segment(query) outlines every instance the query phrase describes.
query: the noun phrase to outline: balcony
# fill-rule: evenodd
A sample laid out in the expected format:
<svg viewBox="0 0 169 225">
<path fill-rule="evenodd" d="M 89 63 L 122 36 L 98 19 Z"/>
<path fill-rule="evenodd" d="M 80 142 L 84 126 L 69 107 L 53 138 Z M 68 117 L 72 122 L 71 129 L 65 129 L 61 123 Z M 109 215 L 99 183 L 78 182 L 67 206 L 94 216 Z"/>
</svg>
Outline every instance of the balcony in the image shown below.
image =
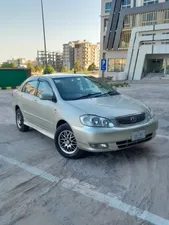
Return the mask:
<svg viewBox="0 0 169 225">
<path fill-rule="evenodd" d="M 143 13 L 139 14 L 129 15 L 125 17 L 123 26 L 123 30 L 127 30 L 131 29 L 135 27 L 145 26 L 157 24 L 162 24 L 169 23 L 169 9 L 165 9 L 167 10 L 152 11 L 154 12 Z"/>
<path fill-rule="evenodd" d="M 138 27 L 147 26 L 158 24 L 164 24 L 169 23 L 169 9 L 165 9 L 167 10 L 162 10 L 145 13 L 130 15 L 126 16 L 124 20 L 123 29 L 121 35 L 121 37 L 119 49 L 128 49 L 131 35 L 131 32 L 134 27 Z"/>
</svg>

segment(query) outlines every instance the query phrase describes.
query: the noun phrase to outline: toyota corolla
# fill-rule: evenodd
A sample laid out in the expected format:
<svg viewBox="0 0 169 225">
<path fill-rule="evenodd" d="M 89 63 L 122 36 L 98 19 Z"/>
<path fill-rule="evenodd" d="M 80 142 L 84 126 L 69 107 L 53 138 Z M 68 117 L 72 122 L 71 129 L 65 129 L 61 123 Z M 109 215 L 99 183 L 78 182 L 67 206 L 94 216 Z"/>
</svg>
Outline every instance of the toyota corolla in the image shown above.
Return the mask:
<svg viewBox="0 0 169 225">
<path fill-rule="evenodd" d="M 121 150 L 145 142 L 149 141 L 155 137 L 158 126 L 158 121 L 154 116 L 152 110 L 140 102 L 129 97 L 122 95 L 108 84 L 100 81 L 96 78 L 88 76 L 75 74 L 71 75 L 48 75 L 36 77 L 32 77 L 26 80 L 19 88 L 13 92 L 13 107 L 15 111 L 16 119 L 16 125 L 21 132 L 27 131 L 30 127 L 53 139 L 57 149 L 62 156 L 69 158 L 77 158 L 83 155 L 84 151 L 97 152 L 103 152 Z"/>
</svg>

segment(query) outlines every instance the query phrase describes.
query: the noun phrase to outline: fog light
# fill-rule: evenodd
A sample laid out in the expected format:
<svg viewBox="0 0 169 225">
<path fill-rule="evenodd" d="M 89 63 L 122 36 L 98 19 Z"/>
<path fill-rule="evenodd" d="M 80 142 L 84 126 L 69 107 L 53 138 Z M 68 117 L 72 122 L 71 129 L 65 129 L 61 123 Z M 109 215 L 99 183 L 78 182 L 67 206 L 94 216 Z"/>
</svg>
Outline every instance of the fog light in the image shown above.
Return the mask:
<svg viewBox="0 0 169 225">
<path fill-rule="evenodd" d="M 90 144 L 91 147 L 97 149 L 106 149 L 110 146 L 108 144 L 102 143 L 100 144 Z"/>
<path fill-rule="evenodd" d="M 100 144 L 98 145 L 102 148 L 108 148 L 108 144 Z"/>
</svg>

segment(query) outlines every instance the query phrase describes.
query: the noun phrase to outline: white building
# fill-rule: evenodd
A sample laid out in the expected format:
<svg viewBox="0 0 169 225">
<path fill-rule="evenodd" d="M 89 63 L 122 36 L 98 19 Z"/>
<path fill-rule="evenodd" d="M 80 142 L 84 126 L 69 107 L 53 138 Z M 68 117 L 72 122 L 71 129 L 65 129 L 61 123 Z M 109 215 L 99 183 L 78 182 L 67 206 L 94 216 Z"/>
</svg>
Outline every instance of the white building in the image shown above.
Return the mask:
<svg viewBox="0 0 169 225">
<path fill-rule="evenodd" d="M 70 71 L 74 66 L 74 42 L 70 42 L 68 43 L 63 45 L 63 66 L 66 66 Z"/>
<path fill-rule="evenodd" d="M 169 66 L 168 64 L 169 54 L 169 1 L 167 0 L 101 0 L 101 39 L 100 43 L 101 51 L 101 58 L 105 58 L 107 62 L 107 66 L 106 71 L 100 71 L 100 76 L 112 77 L 116 80 L 124 78 L 131 80 L 138 80 L 143 78 L 148 73 L 158 73 L 158 72 L 166 74 Z"/>
</svg>

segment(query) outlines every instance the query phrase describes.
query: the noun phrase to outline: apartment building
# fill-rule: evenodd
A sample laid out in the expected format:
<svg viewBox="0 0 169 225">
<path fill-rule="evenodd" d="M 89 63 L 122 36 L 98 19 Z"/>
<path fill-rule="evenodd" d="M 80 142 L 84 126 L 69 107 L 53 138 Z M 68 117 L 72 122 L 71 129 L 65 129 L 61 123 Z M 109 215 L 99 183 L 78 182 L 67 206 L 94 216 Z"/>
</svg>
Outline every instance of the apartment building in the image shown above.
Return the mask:
<svg viewBox="0 0 169 225">
<path fill-rule="evenodd" d="M 100 68 L 99 67 L 100 49 L 100 45 L 99 43 L 95 44 L 93 44 L 85 40 L 83 41 L 77 41 L 73 43 L 75 44 L 74 51 L 74 61 L 79 61 L 81 65 L 82 68 L 87 68 L 93 63 L 95 63 L 96 67 Z"/>
<path fill-rule="evenodd" d="M 98 44 L 91 44 L 91 48 L 90 52 L 91 56 L 91 61 L 94 62 L 94 63 L 99 70 L 100 55 L 100 43 L 96 43 Z"/>
<path fill-rule="evenodd" d="M 82 68 L 87 68 L 93 63 L 95 63 L 96 67 L 100 68 L 99 67 L 100 55 L 100 45 L 99 43 L 95 44 L 93 44 L 85 40 L 83 41 L 76 40 L 78 41 L 73 41 L 63 45 L 63 65 L 67 67 L 70 71 L 74 66 L 74 62 L 77 61 L 79 61 L 81 65 Z"/>
<path fill-rule="evenodd" d="M 6 62 L 11 63 L 12 63 L 16 64 L 18 68 L 27 68 L 27 64 L 26 66 L 27 62 L 28 61 L 24 58 L 16 58 L 18 59 L 12 58 L 14 59 L 11 59 Z"/>
<path fill-rule="evenodd" d="M 50 64 L 54 67 L 56 71 L 59 71 L 60 68 L 63 64 L 63 57 L 62 53 L 57 52 L 53 51 L 54 52 L 47 51 L 46 55 L 45 57 L 45 53 L 42 49 L 41 51 L 37 51 L 37 62 L 41 65 L 45 65 L 46 59 L 47 57 L 47 61 L 49 65 Z"/>
<path fill-rule="evenodd" d="M 111 77 L 115 80 L 125 78 L 131 80 L 141 80 L 147 73 L 154 72 L 163 72 L 166 74 L 169 56 L 169 1 L 167 0 L 101 0 L 101 25 L 100 50 L 101 58 L 106 59 L 107 65 L 106 71 L 100 71 L 100 76 Z"/>
<path fill-rule="evenodd" d="M 75 46 L 74 42 L 70 42 L 68 43 L 63 45 L 63 65 L 66 66 L 70 71 L 74 66 L 74 44 Z"/>
<path fill-rule="evenodd" d="M 63 65 L 63 53 L 59 52 L 57 52 L 56 55 L 56 62 L 55 67 L 56 65 L 56 71 L 60 71 L 60 70 Z"/>
</svg>

